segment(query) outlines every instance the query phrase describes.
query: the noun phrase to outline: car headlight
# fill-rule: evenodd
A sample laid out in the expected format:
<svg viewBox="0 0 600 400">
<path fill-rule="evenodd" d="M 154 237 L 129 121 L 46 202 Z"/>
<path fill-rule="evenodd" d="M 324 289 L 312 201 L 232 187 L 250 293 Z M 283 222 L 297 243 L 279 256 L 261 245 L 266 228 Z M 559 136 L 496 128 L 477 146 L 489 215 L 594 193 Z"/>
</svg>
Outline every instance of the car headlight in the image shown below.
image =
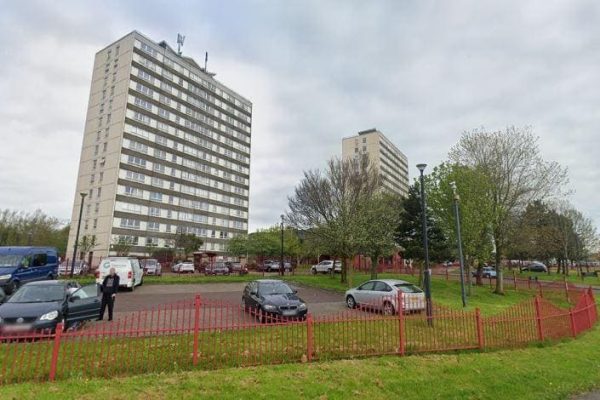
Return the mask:
<svg viewBox="0 0 600 400">
<path fill-rule="evenodd" d="M 274 311 L 278 308 L 276 306 L 267 304 L 263 306 L 264 309 L 268 311 Z"/>
<path fill-rule="evenodd" d="M 307 307 L 305 303 L 301 303 L 298 308 L 299 310 L 303 310 L 307 309 Z"/>
<path fill-rule="evenodd" d="M 50 321 L 56 319 L 58 316 L 59 315 L 58 311 L 52 311 L 50 312 L 45 314 L 40 317 L 40 320 L 46 320 Z"/>
<path fill-rule="evenodd" d="M 7 280 L 11 278 L 11 275 L 9 274 L 5 274 L 7 275 L 0 275 L 0 280 Z"/>
</svg>

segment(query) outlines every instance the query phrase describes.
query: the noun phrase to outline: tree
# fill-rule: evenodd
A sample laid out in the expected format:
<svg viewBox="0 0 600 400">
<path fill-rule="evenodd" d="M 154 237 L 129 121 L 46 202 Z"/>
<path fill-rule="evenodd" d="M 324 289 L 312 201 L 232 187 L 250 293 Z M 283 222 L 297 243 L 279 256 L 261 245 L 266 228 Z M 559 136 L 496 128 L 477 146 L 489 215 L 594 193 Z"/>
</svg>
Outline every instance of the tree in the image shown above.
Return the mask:
<svg viewBox="0 0 600 400">
<path fill-rule="evenodd" d="M 56 247 L 59 253 L 64 255 L 67 244 L 69 229 L 68 224 L 53 217 L 48 216 L 40 210 L 30 213 L 8 210 L 0 210 L 0 246 L 23 246 L 27 245 L 42 246 L 52 246 Z"/>
<path fill-rule="evenodd" d="M 490 188 L 486 176 L 475 168 L 448 163 L 444 163 L 434 168 L 431 174 L 427 176 L 426 182 L 428 197 L 428 204 L 445 237 L 448 238 L 448 244 L 456 258 L 458 256 L 456 248 L 453 244 L 457 243 L 456 230 L 456 221 L 454 209 L 454 193 L 450 183 L 455 182 L 460 199 L 459 203 L 461 234 L 464 258 L 467 266 L 467 274 L 470 278 L 470 269 L 477 261 L 478 269 L 482 267 L 482 262 L 489 259 L 492 248 L 489 229 L 489 222 L 491 218 L 491 205 L 487 195 Z"/>
<path fill-rule="evenodd" d="M 490 201 L 492 213 L 490 222 L 495 248 L 495 260 L 497 272 L 495 293 L 504 294 L 501 258 L 508 245 L 515 215 L 522 211 L 533 200 L 547 198 L 558 195 L 562 186 L 566 181 L 566 170 L 555 162 L 545 162 L 541 156 L 538 145 L 538 138 L 534 136 L 530 127 L 521 128 L 509 127 L 502 131 L 489 132 L 482 129 L 463 133 L 458 143 L 451 149 L 449 157 L 452 162 L 464 166 L 475 168 L 485 176 L 489 184 L 487 196 Z"/>
<path fill-rule="evenodd" d="M 418 259 L 423 260 L 425 257 L 423 243 L 422 216 L 422 212 L 420 190 L 420 185 L 419 181 L 415 181 L 409 188 L 408 197 L 403 200 L 400 216 L 400 222 L 397 226 L 396 231 L 396 235 L 397 243 L 404 248 L 404 256 L 408 259 Z M 436 261 L 443 261 L 447 259 L 450 253 L 447 240 L 439 224 L 434 218 L 435 215 L 428 205 L 426 222 L 428 237 L 428 245 L 430 259 Z"/>
<path fill-rule="evenodd" d="M 398 211 L 401 207 L 401 197 L 386 193 L 379 193 L 371 197 L 366 197 L 361 205 L 358 214 L 363 220 L 357 225 L 362 227 L 363 236 L 360 241 L 361 245 L 358 250 L 364 255 L 371 259 L 371 279 L 377 279 L 377 266 L 380 257 L 392 255 L 398 247 L 396 240 L 394 227 L 398 226 L 400 213 Z"/>
<path fill-rule="evenodd" d="M 111 251 L 115 252 L 117 256 L 123 257 L 128 256 L 131 250 L 134 245 L 133 241 L 131 237 L 121 236 L 112 242 L 111 247 Z"/>
<path fill-rule="evenodd" d="M 80 254 L 82 255 L 82 259 L 97 246 L 97 239 L 95 235 L 85 235 L 79 240 L 78 245 L 79 250 L 80 248 Z"/>
<path fill-rule="evenodd" d="M 193 252 L 198 250 L 203 244 L 203 240 L 199 237 L 194 234 L 182 233 L 177 233 L 174 239 L 174 244 L 175 248 L 181 251 L 184 258 L 189 257 Z"/>
<path fill-rule="evenodd" d="M 359 158 L 337 159 L 330 160 L 325 171 L 312 170 L 304 173 L 304 177 L 294 191 L 294 195 L 288 198 L 290 211 L 286 218 L 295 229 L 305 231 L 310 231 L 313 241 L 317 241 L 320 248 L 330 254 L 343 258 L 341 279 L 342 283 L 347 283 L 347 269 L 351 258 L 360 247 L 359 238 L 360 224 L 365 221 L 359 217 L 360 204 L 365 197 L 369 197 L 376 193 L 380 183 L 378 171 L 369 162 L 368 157 L 364 156 Z"/>
</svg>

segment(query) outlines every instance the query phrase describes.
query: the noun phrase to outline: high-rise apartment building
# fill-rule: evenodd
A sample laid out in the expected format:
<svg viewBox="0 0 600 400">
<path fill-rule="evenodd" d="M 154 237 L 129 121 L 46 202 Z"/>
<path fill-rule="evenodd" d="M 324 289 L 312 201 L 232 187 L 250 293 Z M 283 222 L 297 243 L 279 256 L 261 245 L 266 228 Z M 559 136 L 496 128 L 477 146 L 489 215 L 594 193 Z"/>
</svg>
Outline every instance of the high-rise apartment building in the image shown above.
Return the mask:
<svg viewBox="0 0 600 400">
<path fill-rule="evenodd" d="M 164 42 L 157 43 L 134 31 L 96 53 L 69 236 L 68 257 L 72 254 L 79 217 L 81 201 L 80 192 L 85 194 L 80 237 L 96 235 L 97 244 L 93 251 L 94 257 L 112 255 L 111 243 L 132 243 L 130 253 L 140 255 L 148 252 L 149 247 L 172 247 L 174 237 L 179 233 L 192 233 L 204 239 L 202 250 L 223 254 L 227 240 L 237 234 L 248 233 L 248 213 L 252 103 L 220 82 L 191 58 L 183 56 Z"/>
<path fill-rule="evenodd" d="M 368 155 L 370 162 L 377 167 L 382 179 L 382 184 L 385 189 L 403 196 L 407 196 L 409 184 L 408 165 L 407 157 L 390 141 L 377 129 L 371 129 L 359 132 L 356 136 L 349 137 L 342 140 L 342 158 Z"/>
</svg>

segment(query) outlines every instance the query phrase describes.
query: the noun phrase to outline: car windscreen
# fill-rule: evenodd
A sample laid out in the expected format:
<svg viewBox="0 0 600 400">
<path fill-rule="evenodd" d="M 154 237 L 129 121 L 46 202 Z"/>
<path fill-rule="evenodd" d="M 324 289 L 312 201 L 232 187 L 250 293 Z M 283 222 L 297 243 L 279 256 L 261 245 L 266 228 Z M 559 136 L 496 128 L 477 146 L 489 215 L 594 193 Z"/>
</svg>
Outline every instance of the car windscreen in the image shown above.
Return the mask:
<svg viewBox="0 0 600 400">
<path fill-rule="evenodd" d="M 65 295 L 65 289 L 63 285 L 27 285 L 20 288 L 8 301 L 8 303 L 28 303 L 45 302 L 62 301 Z"/>
<path fill-rule="evenodd" d="M 421 293 L 422 291 L 421 289 L 411 284 L 398 284 L 394 285 L 398 290 L 404 293 Z"/>
<path fill-rule="evenodd" d="M 267 282 L 258 284 L 258 291 L 260 295 L 270 295 L 285 294 L 289 294 L 293 293 L 289 286 L 284 283 L 278 282 Z"/>
<path fill-rule="evenodd" d="M 4 255 L 0 255 L 0 267 L 13 267 L 19 265 L 20 261 L 23 256 L 22 255 L 8 254 L 2 254 Z"/>
</svg>

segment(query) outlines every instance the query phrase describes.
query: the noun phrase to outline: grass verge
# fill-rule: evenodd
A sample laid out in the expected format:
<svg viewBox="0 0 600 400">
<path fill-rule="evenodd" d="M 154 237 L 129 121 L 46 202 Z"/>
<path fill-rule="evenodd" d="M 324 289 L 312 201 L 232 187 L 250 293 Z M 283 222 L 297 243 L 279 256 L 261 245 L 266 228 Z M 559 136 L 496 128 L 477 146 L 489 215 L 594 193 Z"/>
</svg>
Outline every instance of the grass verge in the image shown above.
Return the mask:
<svg viewBox="0 0 600 400">
<path fill-rule="evenodd" d="M 212 371 L 173 372 L 112 379 L 71 379 L 55 383 L 7 385 L 2 388 L 2 397 L 6 399 L 63 399 L 67 398 L 90 399 L 225 399 L 251 398 L 294 399 L 318 398 L 322 399 L 369 398 L 438 399 L 564 399 L 575 393 L 587 391 L 599 386 L 600 378 L 600 330 L 596 328 L 576 340 L 571 340 L 547 347 L 533 347 L 517 350 L 475 353 L 440 354 L 408 357 L 386 356 L 377 358 L 231 369 Z"/>
</svg>

